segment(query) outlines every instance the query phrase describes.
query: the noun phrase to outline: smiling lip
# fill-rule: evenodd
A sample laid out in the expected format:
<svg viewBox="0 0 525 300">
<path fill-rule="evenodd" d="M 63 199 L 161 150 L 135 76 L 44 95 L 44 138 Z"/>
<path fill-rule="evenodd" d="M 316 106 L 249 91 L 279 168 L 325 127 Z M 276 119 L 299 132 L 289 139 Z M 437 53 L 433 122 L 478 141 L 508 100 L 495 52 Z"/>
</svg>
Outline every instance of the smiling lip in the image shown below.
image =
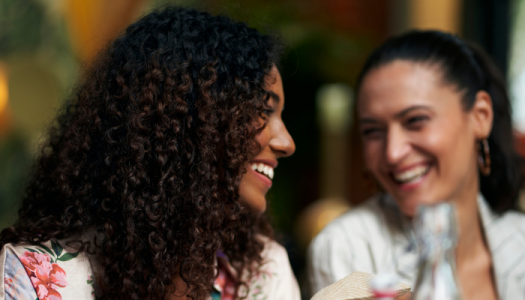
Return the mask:
<svg viewBox="0 0 525 300">
<path fill-rule="evenodd" d="M 269 159 L 254 159 L 250 161 L 250 164 L 255 163 L 262 163 L 267 165 L 270 166 L 275 169 L 276 168 L 278 164 L 277 160 Z"/>
<path fill-rule="evenodd" d="M 271 180 L 267 177 L 250 168 L 248 171 L 253 173 L 263 184 L 269 188 L 271 188 L 273 183 L 272 180 Z"/>
<path fill-rule="evenodd" d="M 251 166 L 254 164 L 262 164 L 267 166 L 271 168 L 272 169 L 271 173 L 273 178 L 273 171 L 277 166 L 278 164 L 276 160 L 266 159 L 255 159 L 249 162 L 250 167 L 248 169 L 249 172 L 253 172 L 256 177 L 268 188 L 271 188 L 273 183 L 271 179 L 255 170 L 253 170 Z"/>
<path fill-rule="evenodd" d="M 410 190 L 416 188 L 424 182 L 433 167 L 427 163 L 422 164 L 414 164 L 414 165 L 398 169 L 389 173 L 392 180 L 397 186 L 403 190 Z M 408 181 L 403 183 L 402 177 L 406 178 L 411 176 L 412 175 L 413 179 L 408 179 Z M 411 170 L 415 173 L 410 175 Z"/>
</svg>

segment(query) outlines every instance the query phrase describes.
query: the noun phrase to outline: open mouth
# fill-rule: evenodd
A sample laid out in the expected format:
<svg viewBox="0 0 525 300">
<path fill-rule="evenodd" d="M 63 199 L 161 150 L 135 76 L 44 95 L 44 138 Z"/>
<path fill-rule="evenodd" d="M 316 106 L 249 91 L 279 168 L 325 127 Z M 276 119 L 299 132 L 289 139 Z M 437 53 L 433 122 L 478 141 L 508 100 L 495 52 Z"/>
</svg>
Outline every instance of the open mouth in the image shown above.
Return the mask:
<svg viewBox="0 0 525 300">
<path fill-rule="evenodd" d="M 253 170 L 265 176 L 271 180 L 273 180 L 274 174 L 274 168 L 270 166 L 263 163 L 252 163 L 251 166 L 252 170 Z"/>
<path fill-rule="evenodd" d="M 396 183 L 401 184 L 407 184 L 414 183 L 418 181 L 426 175 L 430 171 L 431 167 L 428 165 L 424 165 L 422 166 L 418 166 L 401 172 L 393 173 L 392 172 L 392 177 Z"/>
</svg>

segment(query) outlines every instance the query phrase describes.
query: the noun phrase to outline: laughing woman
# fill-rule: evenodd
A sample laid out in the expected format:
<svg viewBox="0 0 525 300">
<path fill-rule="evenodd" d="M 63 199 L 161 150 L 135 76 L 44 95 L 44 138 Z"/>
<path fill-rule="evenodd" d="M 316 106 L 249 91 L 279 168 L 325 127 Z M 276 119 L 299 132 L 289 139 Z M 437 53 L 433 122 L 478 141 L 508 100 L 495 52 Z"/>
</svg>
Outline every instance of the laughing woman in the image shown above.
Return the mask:
<svg viewBox="0 0 525 300">
<path fill-rule="evenodd" d="M 265 195 L 271 186 L 277 159 L 291 155 L 295 150 L 295 145 L 281 118 L 284 100 L 281 78 L 277 67 L 279 48 L 273 38 L 227 18 L 187 9 L 169 7 L 149 14 L 131 26 L 97 58 L 77 87 L 74 97 L 59 115 L 37 160 L 16 224 L 0 233 L 0 299 L 214 299 L 299 299 L 299 291 L 284 249 L 273 240 L 271 227 L 263 214 L 266 207 Z"/>
<path fill-rule="evenodd" d="M 358 85 L 357 111 L 366 166 L 385 191 L 331 223 L 316 237 L 310 248 L 310 275 L 311 285 L 315 292 L 355 271 L 374 273 L 393 270 L 405 283 L 414 286 L 417 260 L 410 221 L 418 204 L 451 201 L 457 206 L 460 234 L 456 254 L 458 280 L 465 299 L 508 300 L 525 300 L 525 216 L 518 211 L 518 195 L 523 183 L 521 159 L 514 148 L 509 101 L 505 85 L 495 67 L 480 50 L 467 44 L 457 37 L 437 31 L 415 31 L 389 40 L 370 56 L 362 71 Z"/>
</svg>

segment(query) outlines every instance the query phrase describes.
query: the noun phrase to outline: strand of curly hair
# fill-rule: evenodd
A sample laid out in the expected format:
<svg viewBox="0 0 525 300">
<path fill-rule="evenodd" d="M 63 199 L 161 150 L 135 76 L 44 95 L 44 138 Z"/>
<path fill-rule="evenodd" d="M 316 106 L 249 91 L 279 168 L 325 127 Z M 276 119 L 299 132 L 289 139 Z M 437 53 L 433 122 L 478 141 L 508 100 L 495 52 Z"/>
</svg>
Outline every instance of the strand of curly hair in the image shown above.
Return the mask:
<svg viewBox="0 0 525 300">
<path fill-rule="evenodd" d="M 266 104 L 265 80 L 278 57 L 279 47 L 273 38 L 227 18 L 187 9 L 169 7 L 152 13 L 132 25 L 95 60 L 75 89 L 74 95 L 60 112 L 36 161 L 16 224 L 0 233 L 0 247 L 8 243 L 23 243 L 36 244 L 53 239 L 61 240 L 81 236 L 92 229 L 97 237 L 80 249 L 85 252 L 89 243 L 102 269 L 97 276 L 97 285 L 104 299 L 164 299 L 168 293 L 188 293 L 189 298 L 206 299 L 210 294 L 216 271 L 215 256 L 221 248 L 240 272 L 254 273 L 261 262 L 262 243 L 256 238 L 258 234 L 273 235 L 267 218 L 250 216 L 239 204 L 239 186 L 245 163 L 258 146 L 254 138 L 259 129 L 255 126 Z M 182 278 L 190 290 L 175 292 L 172 279 L 176 276 Z"/>
</svg>

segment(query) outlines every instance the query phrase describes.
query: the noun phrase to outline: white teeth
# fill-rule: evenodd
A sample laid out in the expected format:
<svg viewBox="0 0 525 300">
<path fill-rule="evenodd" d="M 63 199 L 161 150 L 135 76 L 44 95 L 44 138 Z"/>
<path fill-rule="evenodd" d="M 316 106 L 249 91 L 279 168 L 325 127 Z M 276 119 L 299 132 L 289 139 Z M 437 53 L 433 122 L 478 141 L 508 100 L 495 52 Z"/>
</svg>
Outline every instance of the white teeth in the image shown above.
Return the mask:
<svg viewBox="0 0 525 300">
<path fill-rule="evenodd" d="M 416 167 L 400 173 L 394 174 L 394 179 L 402 183 L 406 183 L 414 181 L 426 174 L 429 169 L 429 166 L 419 166 L 417 167 Z"/>
<path fill-rule="evenodd" d="M 266 165 L 262 163 L 256 164 L 258 163 L 254 163 L 251 165 L 251 169 L 260 173 L 266 176 L 270 179 L 273 179 L 274 175 L 274 169 L 270 166 Z"/>
</svg>

